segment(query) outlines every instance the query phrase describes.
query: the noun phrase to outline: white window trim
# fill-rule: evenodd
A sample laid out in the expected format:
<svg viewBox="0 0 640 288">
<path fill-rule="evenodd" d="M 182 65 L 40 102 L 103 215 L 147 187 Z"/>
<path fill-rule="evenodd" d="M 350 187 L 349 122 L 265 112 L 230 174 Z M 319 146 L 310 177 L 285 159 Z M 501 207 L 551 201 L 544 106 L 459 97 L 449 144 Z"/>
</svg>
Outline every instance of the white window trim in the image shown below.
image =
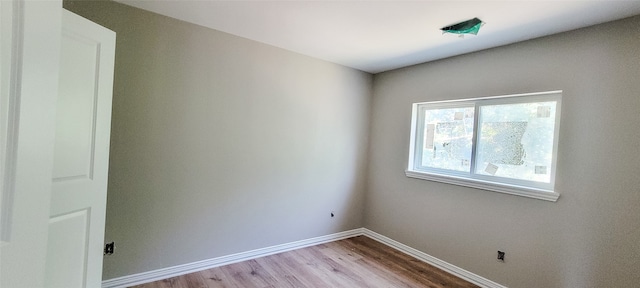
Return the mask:
<svg viewBox="0 0 640 288">
<path fill-rule="evenodd" d="M 408 177 L 444 183 L 496 192 L 525 197 L 556 202 L 560 195 L 559 193 L 552 191 L 540 189 L 534 189 L 526 187 L 511 185 L 503 185 L 492 182 L 486 182 L 478 180 L 465 178 L 454 177 L 446 175 L 441 175 L 421 172 L 406 170 L 404 174 Z"/>
<path fill-rule="evenodd" d="M 413 103 L 409 156 L 407 168 L 404 173 L 407 177 L 450 184 L 519 196 L 555 202 L 559 199 L 560 194 L 554 190 L 557 159 L 557 152 L 559 132 L 561 103 L 561 98 L 562 90 L 555 91 L 499 96 L 477 98 L 447 101 Z M 444 105 L 451 104 L 462 104 L 466 102 L 481 101 L 486 102 L 498 99 L 503 103 L 513 102 L 511 100 L 499 98 L 510 98 L 526 96 L 554 96 L 559 95 L 556 100 L 557 104 L 554 138 L 554 145 L 552 159 L 550 189 L 535 187 L 529 187 L 480 179 L 476 178 L 460 177 L 453 175 L 443 174 L 431 171 L 428 172 L 415 170 L 415 148 L 417 140 L 418 110 L 418 105 L 429 104 Z M 474 122 L 477 124 L 478 113 L 474 113 L 476 118 Z"/>
</svg>

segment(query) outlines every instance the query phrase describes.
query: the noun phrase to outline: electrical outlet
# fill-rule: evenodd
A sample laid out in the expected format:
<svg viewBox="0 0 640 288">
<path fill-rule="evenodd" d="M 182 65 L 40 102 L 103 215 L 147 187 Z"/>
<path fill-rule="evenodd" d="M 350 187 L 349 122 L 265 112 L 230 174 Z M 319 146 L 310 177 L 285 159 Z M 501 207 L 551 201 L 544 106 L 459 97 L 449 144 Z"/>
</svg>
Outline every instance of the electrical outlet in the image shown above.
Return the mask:
<svg viewBox="0 0 640 288">
<path fill-rule="evenodd" d="M 505 260 L 505 255 L 506 253 L 502 251 L 497 251 L 497 260 L 504 262 Z"/>
<path fill-rule="evenodd" d="M 115 245 L 114 242 L 110 242 L 110 243 L 105 244 L 104 253 L 104 255 L 111 255 L 113 254 L 115 249 Z"/>
</svg>

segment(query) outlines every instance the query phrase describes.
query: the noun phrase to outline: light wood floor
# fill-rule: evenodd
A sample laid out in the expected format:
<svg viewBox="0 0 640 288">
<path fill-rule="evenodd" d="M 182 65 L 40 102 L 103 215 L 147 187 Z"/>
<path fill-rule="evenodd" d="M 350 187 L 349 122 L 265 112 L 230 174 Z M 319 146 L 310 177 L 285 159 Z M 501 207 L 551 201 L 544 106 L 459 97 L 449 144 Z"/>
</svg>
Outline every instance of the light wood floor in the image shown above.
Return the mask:
<svg viewBox="0 0 640 288">
<path fill-rule="evenodd" d="M 307 287 L 426 287 L 479 287 L 472 284 L 365 236 L 351 238 L 282 253 L 237 263 L 137 286 L 137 288 L 202 288 L 225 287 L 252 288 Z"/>
</svg>

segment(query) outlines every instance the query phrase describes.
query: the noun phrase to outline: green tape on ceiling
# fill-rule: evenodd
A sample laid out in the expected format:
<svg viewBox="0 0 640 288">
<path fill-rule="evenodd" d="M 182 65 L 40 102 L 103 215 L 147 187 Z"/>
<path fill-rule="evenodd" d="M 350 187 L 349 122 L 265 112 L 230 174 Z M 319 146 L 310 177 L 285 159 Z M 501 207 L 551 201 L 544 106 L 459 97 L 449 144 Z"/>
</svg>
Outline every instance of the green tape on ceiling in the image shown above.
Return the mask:
<svg viewBox="0 0 640 288">
<path fill-rule="evenodd" d="M 483 23 L 480 19 L 474 18 L 469 20 L 465 21 L 449 26 L 447 26 L 440 29 L 444 32 L 442 33 L 465 34 L 471 34 L 476 35 L 480 29 Z"/>
</svg>

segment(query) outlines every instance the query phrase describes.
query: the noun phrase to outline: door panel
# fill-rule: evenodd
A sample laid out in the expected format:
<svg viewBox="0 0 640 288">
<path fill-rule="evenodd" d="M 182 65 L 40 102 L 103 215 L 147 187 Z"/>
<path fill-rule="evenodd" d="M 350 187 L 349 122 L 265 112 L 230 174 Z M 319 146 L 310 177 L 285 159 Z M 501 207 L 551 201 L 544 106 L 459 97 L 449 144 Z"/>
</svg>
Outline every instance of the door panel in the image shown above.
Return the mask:
<svg viewBox="0 0 640 288">
<path fill-rule="evenodd" d="M 87 245 L 89 237 L 88 223 L 90 223 L 90 213 L 88 209 L 53 217 L 51 218 L 49 224 L 49 244 L 57 248 L 48 250 L 47 259 L 56 259 L 57 265 L 46 271 L 47 286 L 52 287 L 83 287 L 85 281 L 84 276 L 87 263 Z"/>
<path fill-rule="evenodd" d="M 115 33 L 68 11 L 64 10 L 62 20 L 62 44 L 59 92 L 57 106 L 51 205 L 49 227 L 49 236 L 46 281 L 48 287 L 99 287 L 101 282 L 106 200 L 113 76 L 115 49 Z"/>
<path fill-rule="evenodd" d="M 93 165 L 95 126 L 94 120 L 97 116 L 95 106 L 98 95 L 97 80 L 99 76 L 98 65 L 100 60 L 99 55 L 100 43 L 76 34 L 68 30 L 63 30 L 62 41 L 62 55 L 61 70 L 66 72 L 60 75 L 58 106 L 56 118 L 56 141 L 55 146 L 53 179 L 58 182 L 79 179 L 91 179 L 91 169 Z"/>
</svg>

